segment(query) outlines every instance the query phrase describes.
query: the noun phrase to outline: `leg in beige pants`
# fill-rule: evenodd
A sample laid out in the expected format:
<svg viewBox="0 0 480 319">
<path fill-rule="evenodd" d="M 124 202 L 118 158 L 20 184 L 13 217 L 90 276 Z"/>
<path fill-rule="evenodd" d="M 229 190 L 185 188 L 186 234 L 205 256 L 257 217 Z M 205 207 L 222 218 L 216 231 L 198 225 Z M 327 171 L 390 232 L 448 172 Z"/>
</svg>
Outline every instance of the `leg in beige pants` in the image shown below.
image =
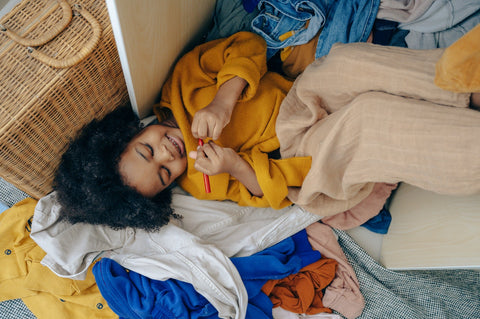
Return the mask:
<svg viewBox="0 0 480 319">
<path fill-rule="evenodd" d="M 389 183 L 406 182 L 425 189 L 446 194 L 468 194 L 480 192 L 480 112 L 467 108 L 470 95 L 444 91 L 433 84 L 436 60 L 441 56 L 442 50 L 423 51 L 363 44 L 335 45 L 328 56 L 310 65 L 296 82 L 282 105 L 277 122 L 277 130 L 281 145 L 282 157 L 311 155 L 313 159 L 312 167 L 301 189 L 291 189 L 288 197 L 311 211 L 323 215 L 329 215 L 344 211 L 357 204 L 371 192 L 374 182 L 385 182 Z"/>
</svg>

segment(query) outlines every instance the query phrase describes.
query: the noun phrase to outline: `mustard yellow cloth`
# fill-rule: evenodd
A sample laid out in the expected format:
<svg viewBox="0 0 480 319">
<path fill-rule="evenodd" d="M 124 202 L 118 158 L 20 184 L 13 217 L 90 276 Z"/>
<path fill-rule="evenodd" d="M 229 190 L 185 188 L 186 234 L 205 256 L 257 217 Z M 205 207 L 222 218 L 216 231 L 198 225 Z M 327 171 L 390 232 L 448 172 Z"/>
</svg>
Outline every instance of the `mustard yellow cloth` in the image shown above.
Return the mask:
<svg viewBox="0 0 480 319">
<path fill-rule="evenodd" d="M 230 122 L 224 129 L 220 138 L 215 142 L 224 147 L 229 147 L 235 150 L 253 167 L 260 185 L 264 193 L 264 197 L 255 197 L 239 182 L 227 174 L 210 175 L 211 194 L 205 193 L 202 174 L 194 169 L 194 160 L 188 159 L 187 171 L 178 180 L 180 186 L 195 197 L 200 199 L 221 200 L 229 199 L 245 206 L 282 208 L 292 203 L 286 197 L 288 193 L 287 186 L 300 186 L 311 165 L 311 157 L 301 157 L 276 160 L 268 158 L 268 153 L 279 148 L 279 143 L 275 130 L 275 121 L 281 104 L 292 83 L 276 73 L 267 72 L 266 59 L 266 44 L 260 36 L 247 32 L 239 32 L 225 39 L 215 40 L 198 46 L 181 58 L 176 65 L 172 74 L 163 87 L 161 101 L 153 107 L 158 119 L 162 119 L 162 108 L 169 108 L 177 121 L 185 139 L 186 152 L 196 150 L 198 142 L 191 133 L 191 125 L 194 114 L 212 101 L 219 87 L 228 80 L 236 76 L 245 79 L 248 84 L 236 106 Z"/>
<path fill-rule="evenodd" d="M 479 24 L 446 49 L 436 65 L 435 84 L 441 88 L 449 91 L 469 93 L 474 92 L 480 92 L 480 24 Z"/>
<path fill-rule="evenodd" d="M 37 318 L 59 319 L 70 318 L 119 318 L 108 306 L 97 287 L 94 277 L 90 269 L 85 280 L 80 281 L 59 277 L 40 263 L 46 253 L 30 238 L 31 222 L 37 201 L 30 198 L 20 202 L 0 215 L 0 245 L 1 249 L 0 260 L 1 269 L 0 274 L 0 301 L 21 298 L 25 304 Z"/>
</svg>

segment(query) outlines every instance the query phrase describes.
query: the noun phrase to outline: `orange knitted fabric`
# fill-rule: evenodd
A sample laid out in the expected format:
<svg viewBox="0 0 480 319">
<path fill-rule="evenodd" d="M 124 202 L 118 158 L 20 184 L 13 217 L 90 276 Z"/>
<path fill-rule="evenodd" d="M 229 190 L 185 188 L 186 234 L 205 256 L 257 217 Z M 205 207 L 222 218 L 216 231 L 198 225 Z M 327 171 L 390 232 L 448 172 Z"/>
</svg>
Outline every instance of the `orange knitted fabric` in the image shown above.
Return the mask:
<svg viewBox="0 0 480 319">
<path fill-rule="evenodd" d="M 303 268 L 296 274 L 290 275 L 283 279 L 275 280 L 270 280 L 262 287 L 262 291 L 269 297 L 273 304 L 273 307 L 281 307 L 286 310 L 296 313 L 315 314 L 323 312 L 332 313 L 331 309 L 323 306 L 322 300 L 323 296 L 322 290 L 328 286 L 334 278 L 337 264 L 336 260 L 327 258 L 324 258 Z"/>
</svg>

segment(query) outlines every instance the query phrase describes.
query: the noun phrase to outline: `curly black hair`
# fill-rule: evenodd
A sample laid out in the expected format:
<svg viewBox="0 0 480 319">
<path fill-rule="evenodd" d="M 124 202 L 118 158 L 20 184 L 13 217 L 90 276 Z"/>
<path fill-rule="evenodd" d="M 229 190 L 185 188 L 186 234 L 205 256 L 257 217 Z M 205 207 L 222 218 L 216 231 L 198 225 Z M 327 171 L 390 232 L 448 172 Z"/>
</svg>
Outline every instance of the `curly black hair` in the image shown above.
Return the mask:
<svg viewBox="0 0 480 319">
<path fill-rule="evenodd" d="M 77 137 L 72 141 L 63 155 L 54 179 L 53 189 L 62 208 L 61 217 L 72 223 L 82 222 L 92 224 L 107 225 L 114 229 L 133 227 L 153 231 L 168 223 L 170 218 L 180 218 L 171 207 L 171 189 L 166 189 L 153 198 L 146 198 L 124 183 L 118 170 L 119 158 L 129 142 L 143 129 L 139 120 L 129 105 L 119 107 L 100 120 L 94 120 L 85 126 Z"/>
</svg>

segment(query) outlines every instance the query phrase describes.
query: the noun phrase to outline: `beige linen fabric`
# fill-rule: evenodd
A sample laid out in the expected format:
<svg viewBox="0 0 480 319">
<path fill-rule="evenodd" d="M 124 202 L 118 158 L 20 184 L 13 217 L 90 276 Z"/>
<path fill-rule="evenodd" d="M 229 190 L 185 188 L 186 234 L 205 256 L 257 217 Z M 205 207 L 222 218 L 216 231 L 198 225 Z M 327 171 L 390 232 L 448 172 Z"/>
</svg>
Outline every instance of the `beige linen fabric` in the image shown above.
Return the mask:
<svg viewBox="0 0 480 319">
<path fill-rule="evenodd" d="M 322 301 L 323 305 L 340 313 L 348 319 L 356 318 L 360 316 L 365 306 L 365 301 L 360 289 L 359 282 L 356 276 L 355 272 L 338 242 L 335 234 L 330 227 L 321 223 L 313 223 L 306 228 L 308 239 L 313 249 L 320 251 L 323 257 L 335 259 L 338 263 L 335 277 L 325 291 Z"/>
<path fill-rule="evenodd" d="M 444 50 L 415 50 L 404 48 L 380 46 L 366 43 L 335 44 L 328 56 L 315 61 L 298 78 L 281 106 L 276 127 L 281 146 L 282 157 L 301 156 L 313 156 L 312 167 L 301 188 L 289 188 L 289 198 L 311 212 L 325 216 L 345 211 L 357 204 L 372 191 L 374 182 L 396 183 L 401 181 L 432 191 L 448 194 L 468 194 L 480 192 L 480 112 L 468 108 L 470 94 L 454 93 L 440 89 L 434 84 L 435 64 Z"/>
</svg>

